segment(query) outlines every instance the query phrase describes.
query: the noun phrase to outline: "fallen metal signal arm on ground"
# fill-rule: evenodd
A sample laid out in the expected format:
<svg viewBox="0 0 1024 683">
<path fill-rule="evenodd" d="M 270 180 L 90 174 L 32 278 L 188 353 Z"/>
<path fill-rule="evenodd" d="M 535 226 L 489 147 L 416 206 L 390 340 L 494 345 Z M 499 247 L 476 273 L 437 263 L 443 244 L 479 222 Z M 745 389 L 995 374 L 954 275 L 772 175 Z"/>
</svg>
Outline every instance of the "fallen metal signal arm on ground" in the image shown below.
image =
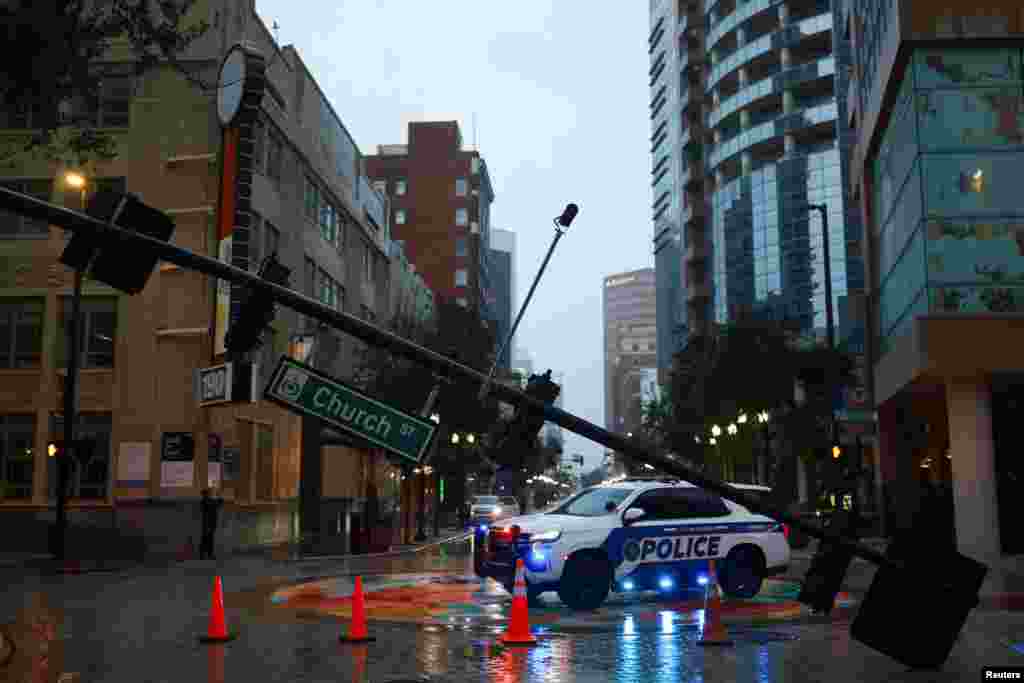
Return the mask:
<svg viewBox="0 0 1024 683">
<path fill-rule="evenodd" d="M 269 294 L 276 302 L 371 344 L 412 360 L 442 375 L 459 375 L 482 385 L 488 381 L 485 375 L 417 344 L 346 313 L 336 311 L 292 290 L 272 283 L 244 270 L 144 235 L 93 219 L 89 216 L 0 187 L 0 207 L 72 231 L 85 231 L 117 238 L 129 246 L 156 254 L 165 261 Z M 771 517 L 811 536 L 845 548 L 854 554 L 877 565 L 906 570 L 905 563 L 888 557 L 868 546 L 815 526 L 782 510 L 776 510 L 757 499 L 653 451 L 651 447 L 635 438 L 626 439 L 559 409 L 534 399 L 523 392 L 501 383 L 491 384 L 491 394 L 517 407 L 526 404 L 544 413 L 547 420 L 615 451 L 623 453 L 733 501 L 751 510 Z"/>
</svg>

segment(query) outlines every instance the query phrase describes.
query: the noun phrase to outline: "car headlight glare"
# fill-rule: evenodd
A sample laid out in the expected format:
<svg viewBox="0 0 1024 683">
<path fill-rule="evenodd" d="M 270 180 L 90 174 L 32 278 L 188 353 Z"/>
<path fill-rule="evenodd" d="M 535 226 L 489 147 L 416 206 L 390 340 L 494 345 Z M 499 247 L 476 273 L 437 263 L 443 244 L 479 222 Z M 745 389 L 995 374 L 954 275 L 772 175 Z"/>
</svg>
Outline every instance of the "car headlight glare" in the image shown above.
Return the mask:
<svg viewBox="0 0 1024 683">
<path fill-rule="evenodd" d="M 530 540 L 538 542 L 552 542 L 558 540 L 561 535 L 561 529 L 550 529 L 531 535 Z"/>
</svg>

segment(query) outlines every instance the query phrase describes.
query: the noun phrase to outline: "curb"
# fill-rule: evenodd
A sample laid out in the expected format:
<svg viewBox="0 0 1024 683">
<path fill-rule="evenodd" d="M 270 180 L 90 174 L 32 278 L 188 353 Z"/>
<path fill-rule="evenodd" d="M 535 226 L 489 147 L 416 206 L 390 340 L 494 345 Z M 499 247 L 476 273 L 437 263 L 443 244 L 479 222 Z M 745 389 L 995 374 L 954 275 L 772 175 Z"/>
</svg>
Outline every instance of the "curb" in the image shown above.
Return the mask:
<svg viewBox="0 0 1024 683">
<path fill-rule="evenodd" d="M 95 560 L 73 559 L 62 561 L 55 561 L 51 555 L 34 555 L 21 559 L 0 559 L 0 569 L 36 569 L 48 575 L 71 575 L 101 573 L 115 573 L 134 569 L 157 568 L 167 568 L 188 563 L 196 558 L 179 559 L 175 556 L 164 556 L 156 555 L 140 560 Z M 470 538 L 471 533 L 461 533 L 425 543 L 396 547 L 386 552 L 369 554 L 311 555 L 270 560 L 290 564 L 359 558 L 373 558 L 420 553 L 447 544 L 461 541 Z M 263 557 L 266 551 L 260 552 L 237 552 L 236 557 Z"/>
<path fill-rule="evenodd" d="M 471 531 L 421 544 L 398 546 L 386 552 L 355 555 L 351 554 L 333 555 L 310 555 L 283 560 L 290 563 L 356 558 L 370 558 L 392 556 L 406 554 L 413 554 L 446 544 L 467 539 L 472 536 Z"/>
</svg>

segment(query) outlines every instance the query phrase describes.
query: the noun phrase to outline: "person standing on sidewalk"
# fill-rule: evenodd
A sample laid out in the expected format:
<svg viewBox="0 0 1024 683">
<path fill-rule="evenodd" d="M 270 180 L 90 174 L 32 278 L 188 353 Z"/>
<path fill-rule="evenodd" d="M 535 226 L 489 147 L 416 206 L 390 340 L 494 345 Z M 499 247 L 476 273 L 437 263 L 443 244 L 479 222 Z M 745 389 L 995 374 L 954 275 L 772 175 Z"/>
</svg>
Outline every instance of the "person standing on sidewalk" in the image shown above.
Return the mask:
<svg viewBox="0 0 1024 683">
<path fill-rule="evenodd" d="M 214 544 L 217 525 L 219 508 L 223 505 L 223 498 L 212 498 L 210 488 L 204 488 L 202 492 L 202 498 L 200 503 L 201 513 L 201 536 L 200 559 L 214 559 Z"/>
</svg>

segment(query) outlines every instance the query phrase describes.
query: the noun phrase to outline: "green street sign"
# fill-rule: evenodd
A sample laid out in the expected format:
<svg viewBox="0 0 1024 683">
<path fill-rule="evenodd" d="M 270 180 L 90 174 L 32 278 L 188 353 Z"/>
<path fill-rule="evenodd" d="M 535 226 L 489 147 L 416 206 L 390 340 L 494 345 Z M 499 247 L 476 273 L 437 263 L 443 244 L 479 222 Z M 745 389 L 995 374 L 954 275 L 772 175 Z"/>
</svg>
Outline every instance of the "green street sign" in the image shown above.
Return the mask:
<svg viewBox="0 0 1024 683">
<path fill-rule="evenodd" d="M 418 464 L 426 454 L 437 427 L 433 422 L 386 405 L 366 395 L 357 389 L 317 371 L 310 367 L 287 356 L 282 356 L 264 392 L 264 398 L 296 412 L 319 418 L 329 425 L 366 440 L 403 458 Z"/>
</svg>

